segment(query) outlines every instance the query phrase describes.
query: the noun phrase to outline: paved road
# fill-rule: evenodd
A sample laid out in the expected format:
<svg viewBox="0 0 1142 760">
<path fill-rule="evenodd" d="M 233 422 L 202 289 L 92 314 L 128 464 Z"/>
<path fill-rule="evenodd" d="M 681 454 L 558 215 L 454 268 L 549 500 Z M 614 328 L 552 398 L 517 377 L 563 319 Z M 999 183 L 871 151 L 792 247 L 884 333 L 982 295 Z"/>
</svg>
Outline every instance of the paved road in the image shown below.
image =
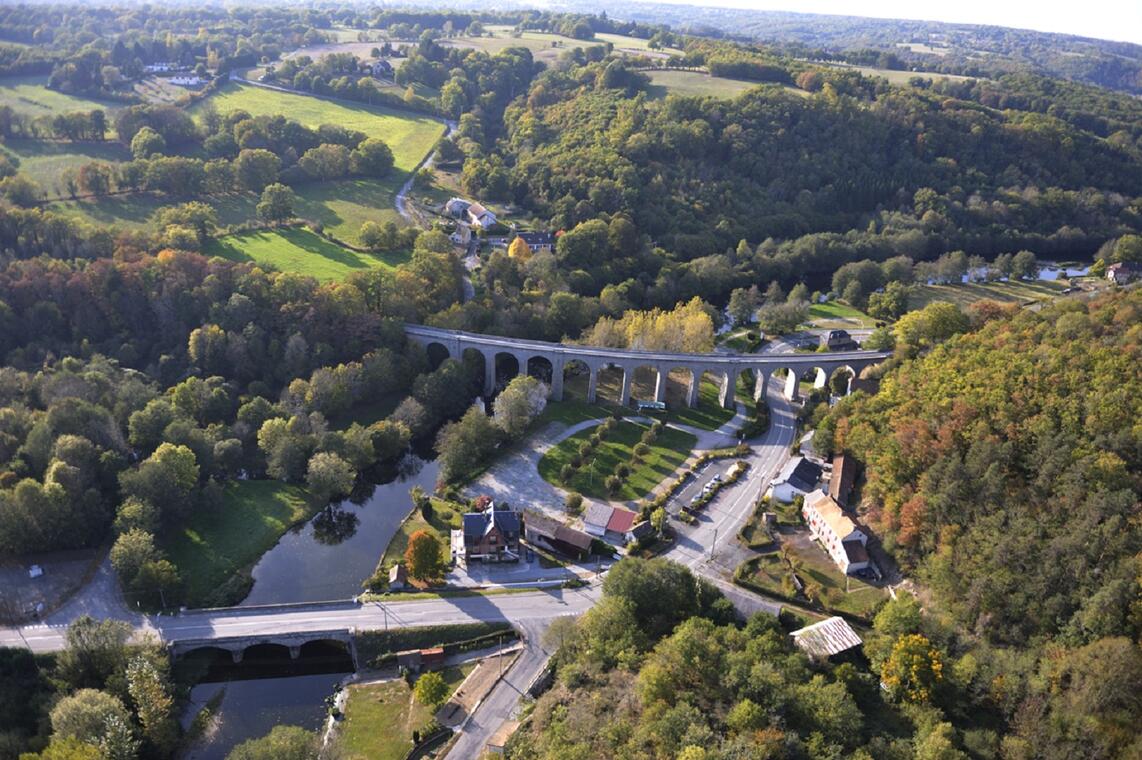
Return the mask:
<svg viewBox="0 0 1142 760">
<path fill-rule="evenodd" d="M 600 594 L 598 584 L 578 589 L 555 589 L 495 595 L 482 595 L 359 604 L 348 602 L 337 605 L 283 605 L 270 608 L 231 609 L 216 611 L 190 612 L 175 616 L 149 616 L 138 620 L 137 631 L 155 633 L 165 641 L 268 635 L 347 628 L 377 629 L 500 620 L 523 623 L 583 612 L 596 602 Z M 37 652 L 55 651 L 64 648 L 67 623 L 46 624 L 0 629 L 0 646 L 26 646 Z"/>
</svg>

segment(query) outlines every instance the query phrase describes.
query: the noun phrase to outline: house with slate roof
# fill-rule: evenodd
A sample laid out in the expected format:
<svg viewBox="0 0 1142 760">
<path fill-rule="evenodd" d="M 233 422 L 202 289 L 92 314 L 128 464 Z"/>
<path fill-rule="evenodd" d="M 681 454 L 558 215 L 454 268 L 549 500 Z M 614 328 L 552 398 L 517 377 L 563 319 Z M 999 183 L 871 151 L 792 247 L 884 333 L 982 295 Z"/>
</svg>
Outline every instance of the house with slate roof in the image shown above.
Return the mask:
<svg viewBox="0 0 1142 760">
<path fill-rule="evenodd" d="M 509 509 L 497 508 L 494 501 L 485 511 L 464 514 L 462 526 L 463 540 L 463 550 L 458 558 L 466 564 L 473 561 L 490 562 L 518 562 L 520 555 L 521 521 L 518 513 Z"/>
</svg>

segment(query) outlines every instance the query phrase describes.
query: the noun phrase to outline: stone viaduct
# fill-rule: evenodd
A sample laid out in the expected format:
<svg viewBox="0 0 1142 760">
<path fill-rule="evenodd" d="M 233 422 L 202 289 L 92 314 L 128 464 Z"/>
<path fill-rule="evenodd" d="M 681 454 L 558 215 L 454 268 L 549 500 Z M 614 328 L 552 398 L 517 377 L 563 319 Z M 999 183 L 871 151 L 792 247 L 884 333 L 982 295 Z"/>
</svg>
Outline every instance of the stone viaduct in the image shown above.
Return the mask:
<svg viewBox="0 0 1142 760">
<path fill-rule="evenodd" d="M 172 656 L 179 657 L 197 649 L 219 649 L 230 653 L 233 662 L 240 663 L 249 647 L 267 645 L 281 647 L 287 649 L 291 659 L 298 659 L 304 645 L 316 642 L 338 642 L 344 645 L 355 666 L 357 662 L 356 649 L 352 631 L 348 629 L 336 629 L 275 634 L 210 638 L 190 638 L 171 641 L 168 646 Z"/>
<path fill-rule="evenodd" d="M 406 324 L 405 335 L 431 353 L 443 351 L 447 358 L 461 359 L 470 350 L 482 354 L 485 370 L 484 395 L 492 395 L 496 389 L 496 359 L 505 355 L 514 358 L 520 374 L 528 374 L 530 362 L 546 361 L 551 371 L 551 399 L 562 400 L 565 373 L 574 363 L 589 372 L 587 400 L 595 403 L 600 370 L 614 366 L 622 370 L 620 405 L 630 403 L 633 374 L 638 368 L 648 367 L 656 372 L 654 401 L 665 402 L 666 380 L 671 370 L 684 370 L 689 376 L 685 403 L 691 407 L 697 405 L 701 377 L 708 372 L 721 380 L 719 400 L 724 407 L 733 407 L 735 383 L 743 372 L 754 379 L 754 399 L 762 397 L 773 373 L 781 369 L 787 370 L 784 387 L 786 398 L 796 400 L 798 380 L 808 371 L 815 370 L 815 387 L 823 387 L 834 371 L 845 368 L 855 377 L 864 368 L 891 356 L 888 352 L 860 351 L 790 354 L 746 354 L 728 353 L 692 354 L 607 348 L 526 340 Z"/>
</svg>

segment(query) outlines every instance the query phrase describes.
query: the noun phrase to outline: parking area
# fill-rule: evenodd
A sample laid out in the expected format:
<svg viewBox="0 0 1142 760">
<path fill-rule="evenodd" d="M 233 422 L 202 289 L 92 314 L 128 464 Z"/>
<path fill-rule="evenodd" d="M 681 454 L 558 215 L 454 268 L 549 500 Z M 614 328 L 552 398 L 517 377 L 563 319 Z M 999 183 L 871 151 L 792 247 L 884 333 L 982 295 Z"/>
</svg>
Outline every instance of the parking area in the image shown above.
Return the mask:
<svg viewBox="0 0 1142 760">
<path fill-rule="evenodd" d="M 691 504 L 717 479 L 725 478 L 731 468 L 735 466 L 736 460 L 728 459 L 709 461 L 694 475 L 689 478 L 685 484 L 665 506 L 670 515 L 678 515 L 683 507 Z"/>
<path fill-rule="evenodd" d="M 525 545 L 523 556 L 519 562 L 489 563 L 473 562 L 466 567 L 457 563 L 445 576 L 445 582 L 450 585 L 461 587 L 483 587 L 481 586 L 560 580 L 567 579 L 596 571 L 595 565 L 587 566 L 574 564 L 569 561 L 563 566 L 553 566 Z"/>
<path fill-rule="evenodd" d="M 37 618 L 37 610 L 43 613 L 50 612 L 77 590 L 91 574 L 100 554 L 95 550 L 77 550 L 25 556 L 19 560 L 0 564 L 0 587 L 4 590 L 0 597 L 0 620 L 7 622 L 23 622 Z M 35 565 L 40 572 L 33 577 L 28 570 Z"/>
</svg>

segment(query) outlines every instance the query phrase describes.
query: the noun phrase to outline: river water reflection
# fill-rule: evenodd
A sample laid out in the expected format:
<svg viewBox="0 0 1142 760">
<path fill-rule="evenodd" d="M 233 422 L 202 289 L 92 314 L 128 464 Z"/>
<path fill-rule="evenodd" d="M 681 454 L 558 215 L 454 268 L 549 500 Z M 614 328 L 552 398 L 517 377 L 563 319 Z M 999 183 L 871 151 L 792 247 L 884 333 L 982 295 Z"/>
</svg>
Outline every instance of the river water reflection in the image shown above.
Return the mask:
<svg viewBox="0 0 1142 760">
<path fill-rule="evenodd" d="M 357 503 L 346 500 L 317 515 L 308 523 L 286 534 L 273 549 L 266 553 L 252 571 L 255 586 L 241 605 L 270 604 L 348 599 L 361 592 L 361 583 L 372 574 L 386 546 L 412 508 L 409 490 L 416 486 L 432 492 L 440 469 L 437 461 L 425 461 L 411 454 L 403 459 L 390 480 L 375 487 Z"/>
</svg>

